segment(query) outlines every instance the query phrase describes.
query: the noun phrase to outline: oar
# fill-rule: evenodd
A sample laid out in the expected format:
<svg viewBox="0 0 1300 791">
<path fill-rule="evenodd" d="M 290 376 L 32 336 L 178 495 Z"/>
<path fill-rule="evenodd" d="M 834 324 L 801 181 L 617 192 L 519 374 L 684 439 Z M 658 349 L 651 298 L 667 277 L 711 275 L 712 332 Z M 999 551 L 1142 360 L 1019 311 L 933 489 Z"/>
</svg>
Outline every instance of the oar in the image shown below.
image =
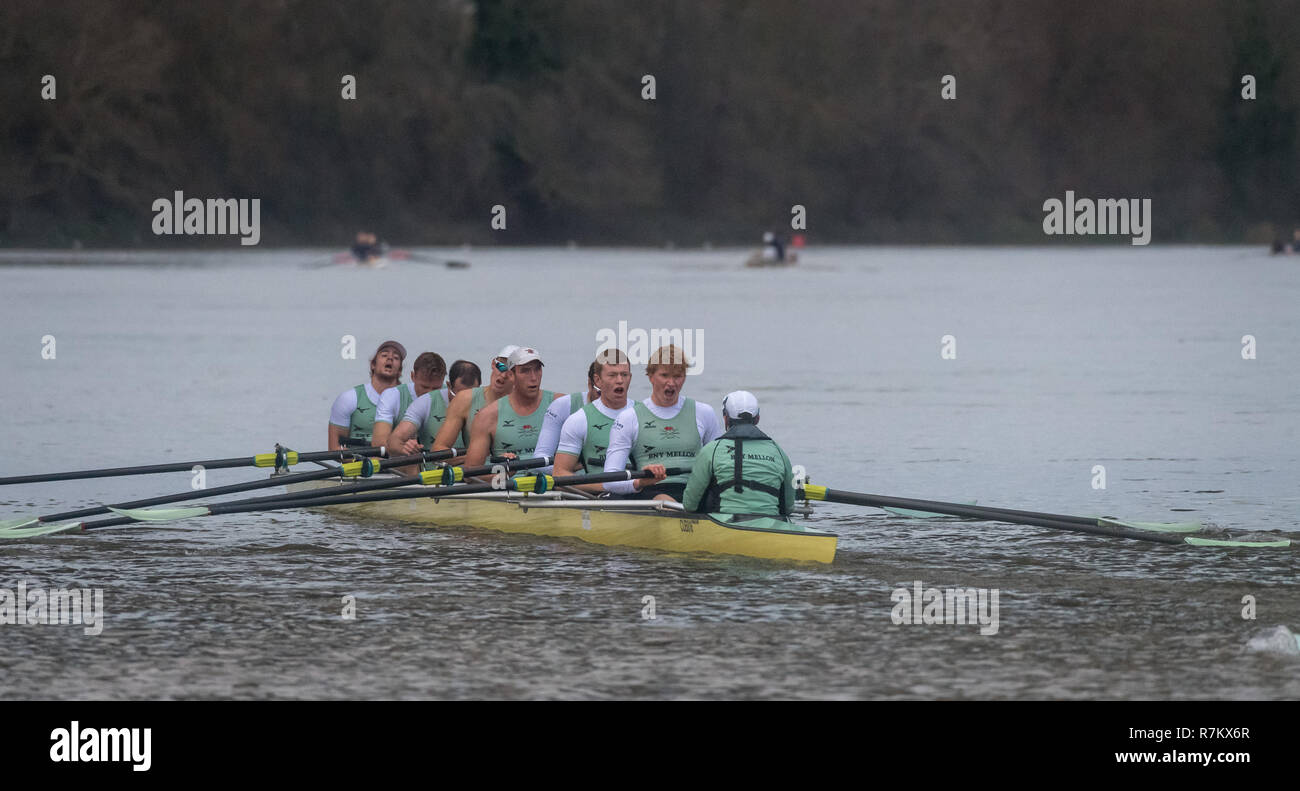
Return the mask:
<svg viewBox="0 0 1300 791">
<path fill-rule="evenodd" d="M 1144 522 L 1118 519 L 1111 517 L 1084 517 L 983 506 L 983 509 L 991 513 L 996 512 L 1013 517 L 1023 516 L 1047 519 L 1085 525 L 1095 525 L 1127 528 L 1154 532 L 1191 533 L 1203 530 L 1203 525 L 1199 522 Z M 901 516 L 912 518 L 929 518 L 947 516 L 951 514 L 886 506 L 882 506 L 883 510 Z M 947 503 L 940 501 L 919 500 L 915 502 L 932 503 L 939 506 L 956 506 L 969 507 L 976 506 L 976 502 L 962 503 Z"/>
<path fill-rule="evenodd" d="M 389 257 L 395 260 L 406 260 L 418 263 L 426 263 L 444 265 L 449 268 L 469 268 L 470 264 L 463 261 L 427 256 L 404 250 L 394 250 L 389 253 Z"/>
<path fill-rule="evenodd" d="M 19 537 L 32 537 L 75 529 L 88 530 L 120 526 L 137 522 L 157 523 L 174 521 L 202 516 L 298 508 L 311 508 L 418 498 L 442 498 L 458 495 L 502 491 L 495 483 L 468 484 L 436 486 L 386 492 L 365 492 L 358 494 L 338 494 L 344 487 L 324 493 L 314 490 L 307 493 L 308 498 L 288 496 L 184 508 L 135 511 L 123 516 L 91 523 L 71 522 L 46 528 L 41 532 Z M 507 479 L 507 490 L 539 494 L 565 486 L 639 479 L 653 476 L 648 470 L 625 471 L 555 477 L 548 475 L 528 475 Z M 680 474 L 688 471 L 673 469 L 668 474 Z M 468 468 L 467 472 L 480 468 Z M 554 460 L 544 459 L 549 464 Z"/>
<path fill-rule="evenodd" d="M 1289 547 L 1291 540 L 1253 541 L 1210 539 L 1134 529 L 1119 521 L 1062 515 L 894 497 L 844 491 L 808 484 L 802 490 L 806 499 L 883 508 L 887 507 L 912 509 L 978 519 L 1031 525 L 1076 532 L 1159 543 L 1204 546 Z"/>
<path fill-rule="evenodd" d="M 384 448 L 368 448 L 304 453 L 278 448 L 275 452 L 259 454 L 253 456 L 115 468 L 109 468 L 5 477 L 0 478 L 0 485 L 21 484 L 121 476 L 141 475 L 182 471 L 188 471 L 197 465 L 208 469 L 218 469 L 240 467 L 283 467 L 311 461 L 332 460 L 344 463 L 352 456 L 366 456 L 383 455 Z"/>
<path fill-rule="evenodd" d="M 406 486 L 419 485 L 423 487 L 447 487 L 477 476 L 492 474 L 498 465 L 509 471 L 514 471 L 546 466 L 554 462 L 548 456 L 533 459 L 504 461 L 475 467 L 444 467 L 377 481 L 367 481 L 339 486 L 329 491 L 332 496 L 348 495 Z M 169 521 L 175 518 L 186 518 L 174 514 L 188 514 L 196 508 L 162 509 L 130 509 L 110 508 L 112 512 L 135 519 L 153 521 Z M 323 496 L 322 491 L 310 489 L 278 495 L 241 500 L 218 504 L 223 507 L 253 505 L 311 499 Z"/>
<path fill-rule="evenodd" d="M 381 460 L 367 458 L 320 470 L 286 475 L 201 490 L 191 490 L 180 493 L 109 505 L 104 505 L 34 517 L 0 520 L 0 538 L 10 537 L 13 530 L 25 530 L 42 523 L 50 524 L 108 513 L 115 510 L 126 510 L 280 486 L 285 484 L 336 477 L 367 478 L 382 469 L 425 461 L 430 462 L 452 457 L 461 451 L 451 449 Z"/>
</svg>

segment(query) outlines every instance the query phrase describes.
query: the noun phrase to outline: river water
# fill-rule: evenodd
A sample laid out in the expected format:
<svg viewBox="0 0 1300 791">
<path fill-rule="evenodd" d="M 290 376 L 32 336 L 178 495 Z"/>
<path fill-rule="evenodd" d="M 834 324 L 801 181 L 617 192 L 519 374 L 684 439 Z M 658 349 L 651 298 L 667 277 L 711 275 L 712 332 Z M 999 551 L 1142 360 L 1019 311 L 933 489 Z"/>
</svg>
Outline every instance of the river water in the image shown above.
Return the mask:
<svg viewBox="0 0 1300 791">
<path fill-rule="evenodd" d="M 855 491 L 1147 520 L 1200 520 L 1236 535 L 1299 537 L 1300 261 L 1240 248 L 1045 248 L 832 248 L 809 251 L 798 268 L 743 270 L 744 250 L 498 249 L 431 251 L 471 262 L 469 270 L 400 261 L 381 271 L 324 266 L 332 251 L 0 255 L 0 358 L 8 374 L 0 398 L 7 442 L 0 475 L 248 455 L 283 444 L 302 450 L 323 449 L 331 399 L 365 377 L 365 360 L 382 339 L 484 363 L 504 343 L 534 344 L 546 359 L 544 387 L 578 390 L 602 329 L 690 329 L 702 367 L 685 392 L 714 406 L 733 388 L 758 394 L 765 428 L 818 483 Z M 0 587 L 103 589 L 103 633 L 72 625 L 0 624 L 0 662 L 9 698 L 1294 698 L 1300 695 L 1300 656 L 1252 642 L 1281 626 L 1300 631 L 1295 550 L 1174 547 L 992 523 L 903 519 L 870 509 L 820 504 L 806 522 L 840 534 L 839 555 L 830 567 L 661 554 L 472 529 L 438 530 L 297 511 L 204 518 L 165 528 L 109 530 L 0 544 Z M 42 513 L 187 489 L 189 473 L 0 487 L 3 514 Z M 895 624 L 893 592 L 922 587 L 997 590 L 997 632 L 966 624 Z M 261 477 L 254 469 L 208 470 L 208 487 Z M 356 338 L 358 360 L 343 356 L 344 335 Z M 638 373 L 632 396 L 649 393 Z"/>
</svg>

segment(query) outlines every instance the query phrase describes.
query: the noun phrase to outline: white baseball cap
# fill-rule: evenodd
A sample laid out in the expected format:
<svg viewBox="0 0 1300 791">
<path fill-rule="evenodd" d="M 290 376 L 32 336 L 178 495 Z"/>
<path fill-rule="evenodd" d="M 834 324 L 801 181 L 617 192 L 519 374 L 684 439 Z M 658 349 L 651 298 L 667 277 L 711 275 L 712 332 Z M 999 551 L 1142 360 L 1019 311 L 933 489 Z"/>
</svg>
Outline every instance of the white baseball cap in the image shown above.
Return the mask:
<svg viewBox="0 0 1300 791">
<path fill-rule="evenodd" d="M 503 347 L 493 359 L 509 359 L 511 355 L 520 347 L 516 345 L 508 345 Z"/>
<path fill-rule="evenodd" d="M 517 366 L 523 365 L 532 361 L 537 361 L 541 362 L 541 358 L 538 352 L 534 348 L 528 347 L 516 347 L 509 356 L 507 362 L 507 370 L 511 369 Z"/>
<path fill-rule="evenodd" d="M 759 417 L 759 407 L 757 399 L 751 392 L 742 390 L 730 393 L 723 399 L 723 409 L 726 416 L 734 420 L 739 419 L 746 414 L 755 419 Z"/>
</svg>

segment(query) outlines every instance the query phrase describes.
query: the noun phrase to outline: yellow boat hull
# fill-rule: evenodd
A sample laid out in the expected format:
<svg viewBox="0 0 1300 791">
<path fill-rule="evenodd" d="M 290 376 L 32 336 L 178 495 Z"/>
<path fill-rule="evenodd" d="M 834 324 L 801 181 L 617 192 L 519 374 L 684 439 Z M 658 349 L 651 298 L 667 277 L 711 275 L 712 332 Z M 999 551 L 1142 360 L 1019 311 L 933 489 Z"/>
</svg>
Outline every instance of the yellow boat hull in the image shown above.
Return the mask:
<svg viewBox="0 0 1300 791">
<path fill-rule="evenodd" d="M 468 526 L 512 533 L 576 539 L 600 545 L 636 547 L 672 552 L 746 556 L 755 558 L 832 563 L 837 547 L 837 535 L 792 525 L 797 529 L 776 529 L 725 524 L 704 514 L 652 510 L 635 512 L 603 510 L 592 500 L 593 508 L 547 506 L 553 497 L 520 494 L 509 499 L 419 498 L 329 506 L 330 512 L 374 519 L 387 519 L 434 527 Z M 289 491 L 320 489 L 323 497 L 340 484 L 336 481 L 315 481 L 287 485 Z"/>
</svg>

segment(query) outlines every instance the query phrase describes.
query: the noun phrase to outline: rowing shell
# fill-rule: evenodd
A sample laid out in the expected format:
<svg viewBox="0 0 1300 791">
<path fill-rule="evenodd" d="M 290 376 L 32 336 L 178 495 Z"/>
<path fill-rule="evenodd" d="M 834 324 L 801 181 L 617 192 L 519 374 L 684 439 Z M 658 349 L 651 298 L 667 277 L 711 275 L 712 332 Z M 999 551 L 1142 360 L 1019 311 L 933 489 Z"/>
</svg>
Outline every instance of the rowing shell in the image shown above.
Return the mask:
<svg viewBox="0 0 1300 791">
<path fill-rule="evenodd" d="M 837 536 L 782 519 L 763 517 L 750 518 L 684 512 L 679 504 L 664 501 L 589 499 L 558 491 L 540 495 L 504 492 L 409 499 L 331 506 L 329 510 L 367 518 L 395 520 L 430 526 L 469 526 L 513 533 L 578 539 L 599 545 L 636 547 L 674 552 L 748 556 L 755 558 L 832 563 L 837 547 Z M 320 489 L 322 496 L 341 484 L 337 481 L 310 481 L 286 485 L 288 492 Z"/>
</svg>

